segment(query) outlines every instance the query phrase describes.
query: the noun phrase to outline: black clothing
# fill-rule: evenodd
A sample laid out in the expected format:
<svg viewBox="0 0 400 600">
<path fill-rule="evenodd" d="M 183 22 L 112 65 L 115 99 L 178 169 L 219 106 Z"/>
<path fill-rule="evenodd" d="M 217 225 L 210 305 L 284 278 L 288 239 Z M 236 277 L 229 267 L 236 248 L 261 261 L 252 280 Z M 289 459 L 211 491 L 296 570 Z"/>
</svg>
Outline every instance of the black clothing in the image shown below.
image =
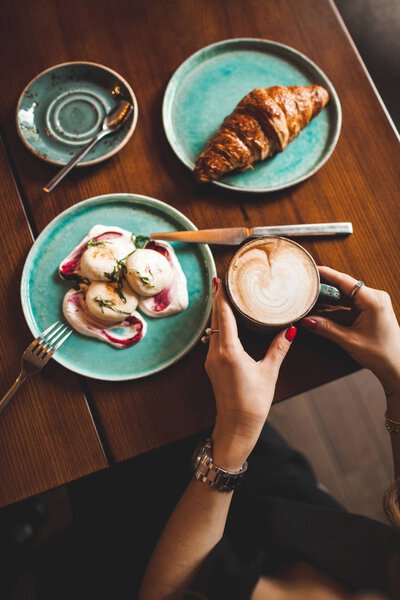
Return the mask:
<svg viewBox="0 0 400 600">
<path fill-rule="evenodd" d="M 207 558 L 191 588 L 202 593 L 211 600 L 243 600 L 249 598 L 261 575 L 276 575 L 282 567 L 301 561 L 306 562 L 323 571 L 351 591 L 376 590 L 387 594 L 391 598 L 396 598 L 391 581 L 397 576 L 400 580 L 400 531 L 371 519 L 348 512 L 330 496 L 319 488 L 309 464 L 301 454 L 291 449 L 272 427 L 267 425 L 249 461 L 248 473 L 241 486 L 234 494 L 224 536 Z"/>
<path fill-rule="evenodd" d="M 291 449 L 268 424 L 249 460 L 249 469 L 241 485 L 234 495 L 223 540 L 215 547 L 204 564 L 192 587 L 213 600 L 235 600 L 249 598 L 261 574 L 272 575 L 284 565 L 300 560 L 306 561 L 328 573 L 352 589 L 374 588 L 385 591 L 385 568 L 390 556 L 400 552 L 400 533 L 380 523 L 347 513 L 335 500 L 318 488 L 310 466 L 301 454 Z M 207 431 L 122 463 L 69 485 L 68 490 L 73 516 L 73 526 L 38 550 L 33 561 L 36 594 L 39 600 L 131 600 L 137 597 L 142 578 L 153 549 L 170 514 L 191 479 L 189 465 L 192 454 L 199 441 L 209 436 Z M 0 583 L 0 598 L 14 597 L 3 593 Z"/>
</svg>

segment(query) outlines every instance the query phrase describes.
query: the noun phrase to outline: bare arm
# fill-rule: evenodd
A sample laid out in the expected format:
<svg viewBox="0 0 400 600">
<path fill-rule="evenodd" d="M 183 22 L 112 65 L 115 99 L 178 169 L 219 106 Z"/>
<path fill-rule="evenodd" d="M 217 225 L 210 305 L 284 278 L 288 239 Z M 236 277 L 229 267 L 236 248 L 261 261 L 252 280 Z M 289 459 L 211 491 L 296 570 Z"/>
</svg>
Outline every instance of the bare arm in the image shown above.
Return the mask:
<svg viewBox="0 0 400 600">
<path fill-rule="evenodd" d="M 139 597 L 140 600 L 173 600 L 181 598 L 204 560 L 209 553 L 222 537 L 233 492 L 223 493 L 216 491 L 202 483 L 193 479 L 185 491 L 169 520 L 158 542 L 147 569 Z"/>
<path fill-rule="evenodd" d="M 280 366 L 290 346 L 290 342 L 285 336 L 285 332 L 280 332 L 273 341 L 264 359 L 258 364 L 244 350 L 238 338 L 236 321 L 228 303 L 221 283 L 217 279 L 216 286 L 219 290 L 214 294 L 212 320 L 212 328 L 220 332 L 211 336 L 206 368 L 214 389 L 217 411 L 216 423 L 212 434 L 214 463 L 232 472 L 240 469 L 255 445 L 268 414 L 272 402 Z M 149 562 L 141 588 L 139 600 L 178 600 L 182 598 L 206 557 L 222 538 L 233 492 L 219 492 L 194 479 L 187 488 L 169 519 Z M 295 331 L 294 327 L 291 332 L 293 340 Z"/>
<path fill-rule="evenodd" d="M 327 267 L 319 267 L 321 278 L 339 287 L 345 297 L 343 309 L 331 314 L 335 317 L 330 317 L 330 313 L 319 312 L 303 320 L 302 324 L 315 333 L 332 340 L 340 345 L 361 365 L 371 370 L 380 381 L 385 391 L 387 399 L 387 415 L 400 423 L 400 328 L 393 309 L 390 297 L 386 292 L 363 286 L 352 303 L 349 298 L 357 280 L 350 276 Z M 400 435 L 393 433 L 390 435 L 392 447 L 395 479 L 400 477 Z M 351 325 L 347 326 L 338 323 L 337 319 L 350 316 L 351 312 L 354 318 Z M 384 425 L 384 415 L 382 415 L 382 428 Z"/>
</svg>

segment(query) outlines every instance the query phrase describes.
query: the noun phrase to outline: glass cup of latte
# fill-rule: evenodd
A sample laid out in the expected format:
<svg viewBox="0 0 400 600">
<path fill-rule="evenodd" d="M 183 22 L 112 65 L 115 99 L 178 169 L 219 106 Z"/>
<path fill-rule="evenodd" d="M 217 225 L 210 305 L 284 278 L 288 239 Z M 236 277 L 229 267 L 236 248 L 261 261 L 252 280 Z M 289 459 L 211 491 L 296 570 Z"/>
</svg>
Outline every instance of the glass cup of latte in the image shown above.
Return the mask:
<svg viewBox="0 0 400 600">
<path fill-rule="evenodd" d="M 318 268 L 312 256 L 298 243 L 286 238 L 273 236 L 254 239 L 241 246 L 232 257 L 226 275 L 226 287 L 229 299 L 240 321 L 253 330 L 263 333 L 285 328 L 307 315 L 317 302 L 334 305 L 340 303 L 340 291 L 332 286 L 321 284 Z"/>
</svg>

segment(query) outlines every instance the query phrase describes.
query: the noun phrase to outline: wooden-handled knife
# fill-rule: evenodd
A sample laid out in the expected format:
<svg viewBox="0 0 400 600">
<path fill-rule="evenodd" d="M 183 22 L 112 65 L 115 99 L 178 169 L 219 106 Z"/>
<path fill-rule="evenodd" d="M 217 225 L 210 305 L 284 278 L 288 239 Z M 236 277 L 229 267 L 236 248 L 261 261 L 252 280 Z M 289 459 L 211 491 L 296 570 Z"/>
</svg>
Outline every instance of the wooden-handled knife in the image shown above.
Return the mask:
<svg viewBox="0 0 400 600">
<path fill-rule="evenodd" d="M 150 234 L 151 239 L 155 240 L 188 242 L 191 243 L 202 243 L 228 245 L 238 245 L 248 238 L 267 236 L 303 237 L 310 236 L 331 236 L 348 235 L 353 233 L 353 228 L 351 222 L 335 223 L 299 224 L 291 225 L 271 226 L 247 228 L 245 227 L 240 227 L 186 231 L 160 232 Z"/>
</svg>

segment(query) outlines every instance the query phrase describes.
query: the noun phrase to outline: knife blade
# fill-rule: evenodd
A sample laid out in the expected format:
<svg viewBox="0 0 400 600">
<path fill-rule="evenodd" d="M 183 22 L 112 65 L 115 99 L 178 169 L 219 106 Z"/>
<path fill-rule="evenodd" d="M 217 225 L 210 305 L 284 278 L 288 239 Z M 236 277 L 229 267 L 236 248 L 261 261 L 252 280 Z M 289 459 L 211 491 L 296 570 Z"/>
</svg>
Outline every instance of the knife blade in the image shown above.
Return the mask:
<svg viewBox="0 0 400 600">
<path fill-rule="evenodd" d="M 292 237 L 315 236 L 331 236 L 348 235 L 353 233 L 352 222 L 335 223 L 298 224 L 290 225 L 270 226 L 249 228 L 245 227 L 240 227 L 198 230 L 190 231 L 179 231 L 151 233 L 150 236 L 152 240 L 173 241 L 178 241 L 192 243 L 202 243 L 226 245 L 238 245 L 249 238 L 268 236 L 281 236 Z"/>
</svg>

